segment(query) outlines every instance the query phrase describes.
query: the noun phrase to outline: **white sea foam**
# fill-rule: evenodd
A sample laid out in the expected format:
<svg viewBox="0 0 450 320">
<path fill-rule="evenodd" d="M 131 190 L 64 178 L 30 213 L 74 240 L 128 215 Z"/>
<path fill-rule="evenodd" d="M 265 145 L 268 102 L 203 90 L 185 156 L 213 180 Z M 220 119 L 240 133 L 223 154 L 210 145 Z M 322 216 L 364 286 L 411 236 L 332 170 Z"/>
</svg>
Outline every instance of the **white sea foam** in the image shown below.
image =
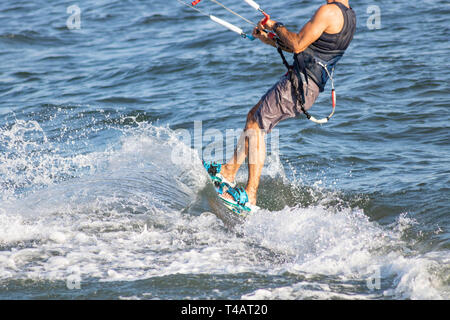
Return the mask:
<svg viewBox="0 0 450 320">
<path fill-rule="evenodd" d="M 405 245 L 401 240 L 401 233 L 386 229 L 371 221 L 362 212 L 348 209 L 340 212 L 333 212 L 322 207 L 311 207 L 309 208 L 287 208 L 277 213 L 260 212 L 251 217 L 243 227 L 246 237 L 274 251 L 289 257 L 286 263 L 272 268 L 271 272 L 331 276 L 343 282 L 359 281 L 363 285 L 377 274 L 381 278 L 379 291 L 385 296 L 402 299 L 439 299 L 443 297 L 435 285 L 441 281 L 432 271 L 440 266 L 435 257 L 415 255 L 407 256 L 401 252 Z M 305 289 L 311 282 L 301 282 L 288 287 L 259 289 L 242 297 L 250 299 L 269 298 L 273 299 L 330 298 L 355 298 L 359 296 L 342 295 L 330 290 L 323 290 L 322 284 L 316 284 L 318 290 Z M 405 227 L 405 217 L 401 216 L 398 223 Z M 438 257 L 449 259 L 448 253 L 443 252 Z M 444 289 L 441 282 L 440 290 Z M 387 287 L 386 281 L 391 287 Z"/>
<path fill-rule="evenodd" d="M 408 251 L 407 243 L 402 239 L 403 232 L 416 222 L 403 214 L 392 227 L 382 226 L 368 218 L 362 210 L 346 208 L 338 210 L 320 205 L 306 207 L 287 207 L 275 213 L 262 209 L 231 233 L 212 212 L 192 214 L 185 210 L 199 198 L 208 181 L 200 160 L 193 150 L 179 142 L 171 130 L 148 125 L 125 132 L 119 144 L 102 153 L 88 154 L 81 160 L 75 156 L 66 159 L 66 163 L 93 167 L 92 173 L 56 183 L 52 175 L 71 171 L 73 167 L 48 166 L 46 170 L 23 172 L 15 170 L 17 177 L 31 176 L 30 185 L 34 185 L 33 174 L 46 183 L 46 189 L 38 188 L 24 197 L 8 195 L 8 201 L 0 203 L 0 280 L 19 279 L 33 279 L 66 280 L 73 274 L 80 275 L 81 280 L 95 278 L 104 281 L 134 280 L 178 274 L 231 274 L 252 273 L 278 276 L 288 274 L 294 279 L 291 283 L 281 285 L 267 284 L 243 295 L 242 299 L 369 298 L 389 297 L 393 298 L 430 299 L 449 298 L 445 275 L 450 258 L 448 252 L 421 254 Z M 195 160 L 185 164 L 174 164 L 167 160 L 173 148 L 181 148 Z M 269 156 L 268 166 L 271 177 L 285 176 L 278 156 Z M 369 290 L 366 282 L 379 274 L 380 289 Z M 20 167 L 14 162 L 0 165 L 0 170 Z M 44 160 L 53 163 L 50 153 Z M 9 179 L 15 180 L 10 172 Z"/>
</svg>

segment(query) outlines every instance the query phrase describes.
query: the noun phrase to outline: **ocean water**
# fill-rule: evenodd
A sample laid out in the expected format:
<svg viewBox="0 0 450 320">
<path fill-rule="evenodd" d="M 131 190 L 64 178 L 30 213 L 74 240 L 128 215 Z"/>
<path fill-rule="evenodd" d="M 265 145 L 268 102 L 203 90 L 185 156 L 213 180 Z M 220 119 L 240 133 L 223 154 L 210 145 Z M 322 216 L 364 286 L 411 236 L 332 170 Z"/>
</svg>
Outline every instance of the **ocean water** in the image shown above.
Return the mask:
<svg viewBox="0 0 450 320">
<path fill-rule="evenodd" d="M 248 111 L 285 71 L 275 49 L 241 38 L 175 1 L 124 0 L 120 1 L 0 1 L 0 77 L 0 299 L 450 299 L 450 200 L 449 95 L 449 7 L 448 1 L 349 1 L 357 13 L 358 27 L 353 42 L 336 69 L 337 108 L 335 116 L 326 125 L 316 125 L 302 117 L 281 122 L 269 148 L 258 200 L 261 210 L 240 223 L 231 223 L 217 212 L 214 191 L 201 164 L 202 157 L 223 161 L 230 153 L 218 139 L 216 152 L 210 152 L 211 136 L 225 137 L 225 131 L 242 129 Z M 261 7 L 292 30 L 299 30 L 323 1 L 260 1 Z M 249 33 L 252 28 L 208 0 L 203 0 L 197 7 L 242 26 Z M 330 113 L 329 86 L 310 111 L 318 118 Z M 222 1 L 254 22 L 262 17 L 242 1 Z M 371 11 L 370 5 L 379 6 L 380 24 L 372 29 Z M 80 9 L 79 30 L 73 16 L 72 4 Z M 245 167 L 236 177 L 241 185 L 247 180 Z M 201 135 L 195 134 L 201 124 Z"/>
</svg>

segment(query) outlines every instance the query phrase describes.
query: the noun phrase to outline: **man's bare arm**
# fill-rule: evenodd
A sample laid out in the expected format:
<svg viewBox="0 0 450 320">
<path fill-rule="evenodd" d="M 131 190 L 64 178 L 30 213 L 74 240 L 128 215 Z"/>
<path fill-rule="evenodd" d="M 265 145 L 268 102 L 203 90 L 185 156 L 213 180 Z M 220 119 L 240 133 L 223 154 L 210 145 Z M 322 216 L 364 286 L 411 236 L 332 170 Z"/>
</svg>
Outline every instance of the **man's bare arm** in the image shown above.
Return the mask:
<svg viewBox="0 0 450 320">
<path fill-rule="evenodd" d="M 286 27 L 280 27 L 276 29 L 276 34 L 287 47 L 292 48 L 293 53 L 299 53 L 303 51 L 311 44 L 316 41 L 329 26 L 331 21 L 335 18 L 335 11 L 328 5 L 322 5 L 317 11 L 311 20 L 303 27 L 299 33 L 290 32 Z M 265 27 L 272 30 L 276 22 L 269 19 L 266 24 Z"/>
<path fill-rule="evenodd" d="M 268 45 L 270 45 L 276 48 L 279 47 L 284 51 L 288 52 L 293 53 L 293 52 L 292 48 L 287 47 L 285 44 L 280 41 L 277 42 L 275 39 L 269 37 L 268 33 L 264 31 L 264 30 L 257 27 L 253 32 L 253 36 L 257 37 L 258 38 L 264 43 Z"/>
</svg>

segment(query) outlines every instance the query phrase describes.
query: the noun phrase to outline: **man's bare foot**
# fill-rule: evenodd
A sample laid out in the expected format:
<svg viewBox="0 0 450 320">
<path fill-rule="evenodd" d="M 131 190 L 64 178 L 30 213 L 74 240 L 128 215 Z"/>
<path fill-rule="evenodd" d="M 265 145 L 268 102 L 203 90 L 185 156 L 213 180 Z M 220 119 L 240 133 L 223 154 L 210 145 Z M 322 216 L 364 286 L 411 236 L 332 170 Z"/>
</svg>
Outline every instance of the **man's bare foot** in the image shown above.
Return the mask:
<svg viewBox="0 0 450 320">
<path fill-rule="evenodd" d="M 256 195 L 252 194 L 254 193 L 249 193 L 249 192 L 247 189 L 246 191 L 248 198 L 248 203 L 250 203 L 252 205 L 256 205 Z M 232 195 L 230 195 L 227 191 L 226 193 L 226 188 L 221 196 L 221 197 L 228 200 L 235 201 L 235 200 Z"/>
<path fill-rule="evenodd" d="M 229 193 L 224 190 L 224 192 L 219 196 L 221 197 L 228 200 L 235 201 L 235 200 Z"/>
<path fill-rule="evenodd" d="M 247 195 L 249 200 L 248 202 L 252 205 L 256 205 L 256 194 L 255 194 L 249 190 L 246 189 Z"/>
<path fill-rule="evenodd" d="M 229 168 L 228 170 L 227 164 L 223 164 L 220 173 L 227 181 L 232 182 L 235 180 L 235 176 Z"/>
</svg>

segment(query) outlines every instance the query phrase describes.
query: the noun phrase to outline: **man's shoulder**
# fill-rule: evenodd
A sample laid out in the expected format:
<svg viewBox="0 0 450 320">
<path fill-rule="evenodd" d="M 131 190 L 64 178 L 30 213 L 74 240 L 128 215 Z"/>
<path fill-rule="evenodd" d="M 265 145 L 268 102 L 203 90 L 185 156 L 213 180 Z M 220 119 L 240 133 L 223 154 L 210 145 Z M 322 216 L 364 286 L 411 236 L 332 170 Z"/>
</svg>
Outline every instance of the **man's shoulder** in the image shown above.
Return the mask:
<svg viewBox="0 0 450 320">
<path fill-rule="evenodd" d="M 342 14 L 340 9 L 337 5 L 331 4 L 324 4 L 319 7 L 314 16 L 314 20 L 318 22 L 320 21 L 329 25 L 331 21 L 338 21 L 338 19 L 342 18 Z"/>
<path fill-rule="evenodd" d="M 316 16 L 318 16 L 326 18 L 333 18 L 335 15 L 340 14 L 340 8 L 336 5 L 332 3 L 328 3 L 320 6 L 316 12 Z"/>
</svg>

